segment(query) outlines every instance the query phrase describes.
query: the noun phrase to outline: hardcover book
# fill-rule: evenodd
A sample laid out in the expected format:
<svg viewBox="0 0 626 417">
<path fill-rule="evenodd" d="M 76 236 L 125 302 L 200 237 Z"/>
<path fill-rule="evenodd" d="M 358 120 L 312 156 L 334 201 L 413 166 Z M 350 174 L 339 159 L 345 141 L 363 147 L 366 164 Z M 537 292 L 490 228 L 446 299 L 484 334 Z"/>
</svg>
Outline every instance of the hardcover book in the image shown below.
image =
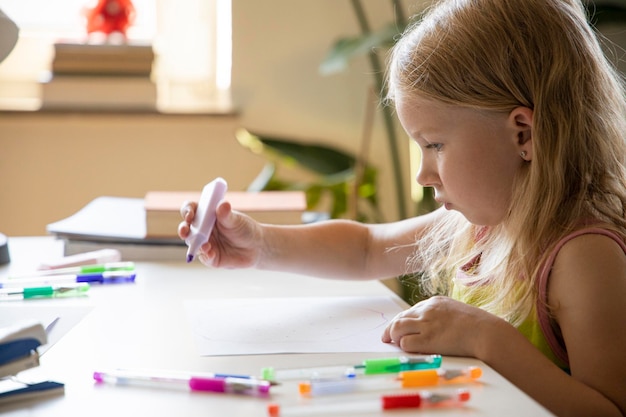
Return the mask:
<svg viewBox="0 0 626 417">
<path fill-rule="evenodd" d="M 157 87 L 151 78 L 152 69 L 155 56 L 152 45 L 139 43 L 109 44 L 98 44 L 67 41 L 54 43 L 54 57 L 51 64 L 51 72 L 43 75 L 41 82 L 42 108 L 47 109 L 71 109 L 78 108 L 92 110 L 130 110 L 155 111 L 157 104 Z"/>
<path fill-rule="evenodd" d="M 263 191 L 257 192 L 235 191 L 227 191 L 225 199 L 230 202 L 234 210 L 240 211 L 249 215 L 256 220 L 263 223 L 280 224 L 300 224 L 307 207 L 305 193 L 301 191 Z M 184 191 L 151 191 L 145 194 L 144 203 L 146 215 L 146 236 L 152 238 L 177 236 L 177 228 L 182 219 L 180 209 L 185 201 L 199 201 L 200 192 Z"/>
<path fill-rule="evenodd" d="M 106 196 L 102 196 L 93 200 L 75 213 L 68 217 L 47 225 L 47 232 L 64 241 L 64 256 L 104 249 L 115 249 L 121 253 L 122 259 L 130 261 L 159 260 L 167 261 L 184 259 L 186 250 L 185 243 L 177 237 L 157 238 L 147 238 L 146 233 L 144 202 L 142 198 L 133 198 Z"/>
<path fill-rule="evenodd" d="M 149 77 L 92 75 L 54 75 L 41 83 L 42 107 L 46 109 L 84 108 L 101 110 L 110 109 L 147 110 L 154 111 L 157 106 L 157 86 Z"/>
<path fill-rule="evenodd" d="M 56 42 L 54 46 L 54 56 L 51 67 L 54 74 L 90 75 L 121 75 L 150 76 L 155 56 L 152 46 L 148 44 L 127 43 L 123 44 L 95 44 L 75 42 Z"/>
</svg>

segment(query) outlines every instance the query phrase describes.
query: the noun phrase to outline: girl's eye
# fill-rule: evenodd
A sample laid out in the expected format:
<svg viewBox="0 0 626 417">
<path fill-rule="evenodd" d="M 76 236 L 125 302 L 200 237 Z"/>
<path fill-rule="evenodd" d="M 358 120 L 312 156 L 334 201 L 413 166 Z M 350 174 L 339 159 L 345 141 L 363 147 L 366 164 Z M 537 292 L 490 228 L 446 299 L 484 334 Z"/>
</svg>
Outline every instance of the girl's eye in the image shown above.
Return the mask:
<svg viewBox="0 0 626 417">
<path fill-rule="evenodd" d="M 441 151 L 443 144 L 439 143 L 433 143 L 426 145 L 426 149 L 433 149 L 436 151 Z"/>
</svg>

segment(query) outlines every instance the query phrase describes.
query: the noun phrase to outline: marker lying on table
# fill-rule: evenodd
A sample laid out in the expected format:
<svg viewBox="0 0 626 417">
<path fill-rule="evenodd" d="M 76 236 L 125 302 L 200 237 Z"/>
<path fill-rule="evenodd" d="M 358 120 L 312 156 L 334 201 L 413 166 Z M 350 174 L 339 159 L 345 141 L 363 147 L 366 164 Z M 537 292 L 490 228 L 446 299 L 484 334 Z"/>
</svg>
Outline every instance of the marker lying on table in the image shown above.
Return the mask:
<svg viewBox="0 0 626 417">
<path fill-rule="evenodd" d="M 238 375 L 197 373 L 191 374 L 171 372 L 150 373 L 143 371 L 123 370 L 103 371 L 93 372 L 93 377 L 96 382 L 121 385 L 176 389 L 188 389 L 196 391 L 250 395 L 267 395 L 273 383 L 269 381 L 257 379 L 248 376 Z"/>
<path fill-rule="evenodd" d="M 440 368 L 442 360 L 441 355 L 422 355 L 418 356 L 404 356 L 389 358 L 379 358 L 367 359 L 360 364 L 354 365 L 319 367 L 292 369 L 281 369 L 277 370 L 271 367 L 262 368 L 261 374 L 263 379 L 278 381 L 304 379 L 327 376 L 336 376 L 352 378 L 361 375 L 370 375 L 390 373 L 396 373 L 404 371 Z"/>
<path fill-rule="evenodd" d="M 91 286 L 87 283 L 73 283 L 75 284 L 58 285 L 38 287 L 10 288 L 0 288 L 0 300 L 26 299 L 47 298 L 72 297 L 85 295 L 85 294 Z"/>
<path fill-rule="evenodd" d="M 302 396 L 313 396 L 375 390 L 402 388 L 414 388 L 419 387 L 434 386 L 442 384 L 457 384 L 475 382 L 482 374 L 482 370 L 477 367 L 470 367 L 466 369 L 454 370 L 433 369 L 431 370 L 420 370 L 400 372 L 396 378 L 337 378 L 313 379 L 299 384 L 299 391 Z"/>
<path fill-rule="evenodd" d="M 470 392 L 466 390 L 460 390 L 453 394 L 444 394 L 428 392 L 401 394 L 396 394 L 382 395 L 379 401 L 348 401 L 342 400 L 341 402 L 303 405 L 287 407 L 282 407 L 278 404 L 273 403 L 268 405 L 267 409 L 269 417 L 280 417 L 314 415 L 360 415 L 378 410 L 408 409 L 419 408 L 436 408 L 459 407 L 464 405 L 470 398 Z"/>
<path fill-rule="evenodd" d="M 187 258 L 188 263 L 192 261 L 202 245 L 206 243 L 209 239 L 216 220 L 216 208 L 218 204 L 223 198 L 227 189 L 227 182 L 223 179 L 219 177 L 209 183 L 204 187 L 199 201 L 197 207 L 194 219 L 190 227 L 190 233 L 185 243 L 188 245 Z"/>
<path fill-rule="evenodd" d="M 405 371 L 439 368 L 441 365 L 442 359 L 441 355 L 424 355 L 422 356 L 413 356 L 415 357 L 404 356 L 392 358 L 378 358 L 368 359 L 359 365 L 355 365 L 355 369 L 360 370 L 366 375 L 389 373 L 395 373 Z"/>
<path fill-rule="evenodd" d="M 77 275 L 92 274 L 114 272 L 131 272 L 135 270 L 135 266 L 134 262 L 112 262 L 110 263 L 106 263 L 94 265 L 78 266 L 64 268 L 41 270 L 14 276 L 10 276 L 9 279 L 18 279 L 35 277 L 59 275 L 69 275 L 67 274 Z"/>
<path fill-rule="evenodd" d="M 446 384 L 461 384 L 474 382 L 482 376 L 482 368 L 471 366 L 464 369 L 448 369 L 426 370 L 401 372 L 399 375 L 399 379 L 408 386 L 416 387 L 421 386 L 428 386 Z"/>
<path fill-rule="evenodd" d="M 32 287 L 39 286 L 64 285 L 74 283 L 92 283 L 104 284 L 125 283 L 134 282 L 136 277 L 135 273 L 131 271 L 113 271 L 107 272 L 73 275 L 60 275 L 40 276 L 25 278 L 15 278 L 7 280 L 0 280 L 0 288 Z"/>
<path fill-rule="evenodd" d="M 57 259 L 46 261 L 39 265 L 38 270 L 50 270 L 85 265 L 92 265 L 113 262 L 119 262 L 122 258 L 119 250 L 108 248 L 70 255 Z"/>
</svg>

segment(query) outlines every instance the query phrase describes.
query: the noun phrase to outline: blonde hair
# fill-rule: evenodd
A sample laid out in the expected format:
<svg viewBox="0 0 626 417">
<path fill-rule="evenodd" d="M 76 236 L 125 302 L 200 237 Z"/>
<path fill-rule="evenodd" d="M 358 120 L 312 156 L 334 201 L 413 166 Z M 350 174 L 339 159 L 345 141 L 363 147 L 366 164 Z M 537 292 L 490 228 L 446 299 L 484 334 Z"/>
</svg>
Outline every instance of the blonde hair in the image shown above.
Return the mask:
<svg viewBox="0 0 626 417">
<path fill-rule="evenodd" d="M 625 160 L 626 107 L 621 79 L 602 51 L 597 36 L 589 25 L 582 4 L 576 0 L 443 0 L 435 6 L 403 35 L 391 52 L 388 83 L 389 99 L 399 92 L 475 109 L 507 113 L 520 106 L 533 109 L 533 160 L 519 172 L 515 182 L 508 214 L 500 225 L 482 231 L 459 216 L 449 216 L 417 242 L 419 249 L 411 265 L 430 265 L 423 273 L 423 285 L 429 293 L 449 293 L 455 270 L 480 255 L 480 266 L 471 279 L 477 283 L 488 283 L 496 288 L 487 298 L 482 297 L 477 304 L 519 325 L 533 308 L 536 301 L 536 277 L 549 249 L 565 234 L 580 227 L 581 219 L 592 218 L 625 236 L 626 183 Z M 466 285 L 470 297 L 480 295 L 474 292 L 481 285 Z"/>
</svg>

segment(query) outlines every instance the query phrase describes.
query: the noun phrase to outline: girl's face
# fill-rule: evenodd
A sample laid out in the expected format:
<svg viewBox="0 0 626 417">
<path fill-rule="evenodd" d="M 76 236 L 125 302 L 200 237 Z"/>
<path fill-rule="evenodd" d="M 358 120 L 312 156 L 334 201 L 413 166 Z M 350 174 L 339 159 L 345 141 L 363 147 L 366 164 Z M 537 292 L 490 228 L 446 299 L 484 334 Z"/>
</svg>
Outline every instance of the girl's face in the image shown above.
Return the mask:
<svg viewBox="0 0 626 417">
<path fill-rule="evenodd" d="M 520 153 L 531 145 L 524 139 L 529 137 L 529 125 L 524 124 L 524 119 L 515 115 L 516 109 L 509 114 L 481 111 L 414 97 L 409 98 L 398 95 L 396 102 L 396 109 L 401 123 L 408 134 L 419 145 L 422 154 L 420 167 L 416 180 L 422 186 L 434 188 L 436 200 L 444 205 L 446 209 L 459 211 L 472 223 L 478 225 L 497 225 L 504 219 L 511 199 L 514 177 L 524 162 Z"/>
</svg>

